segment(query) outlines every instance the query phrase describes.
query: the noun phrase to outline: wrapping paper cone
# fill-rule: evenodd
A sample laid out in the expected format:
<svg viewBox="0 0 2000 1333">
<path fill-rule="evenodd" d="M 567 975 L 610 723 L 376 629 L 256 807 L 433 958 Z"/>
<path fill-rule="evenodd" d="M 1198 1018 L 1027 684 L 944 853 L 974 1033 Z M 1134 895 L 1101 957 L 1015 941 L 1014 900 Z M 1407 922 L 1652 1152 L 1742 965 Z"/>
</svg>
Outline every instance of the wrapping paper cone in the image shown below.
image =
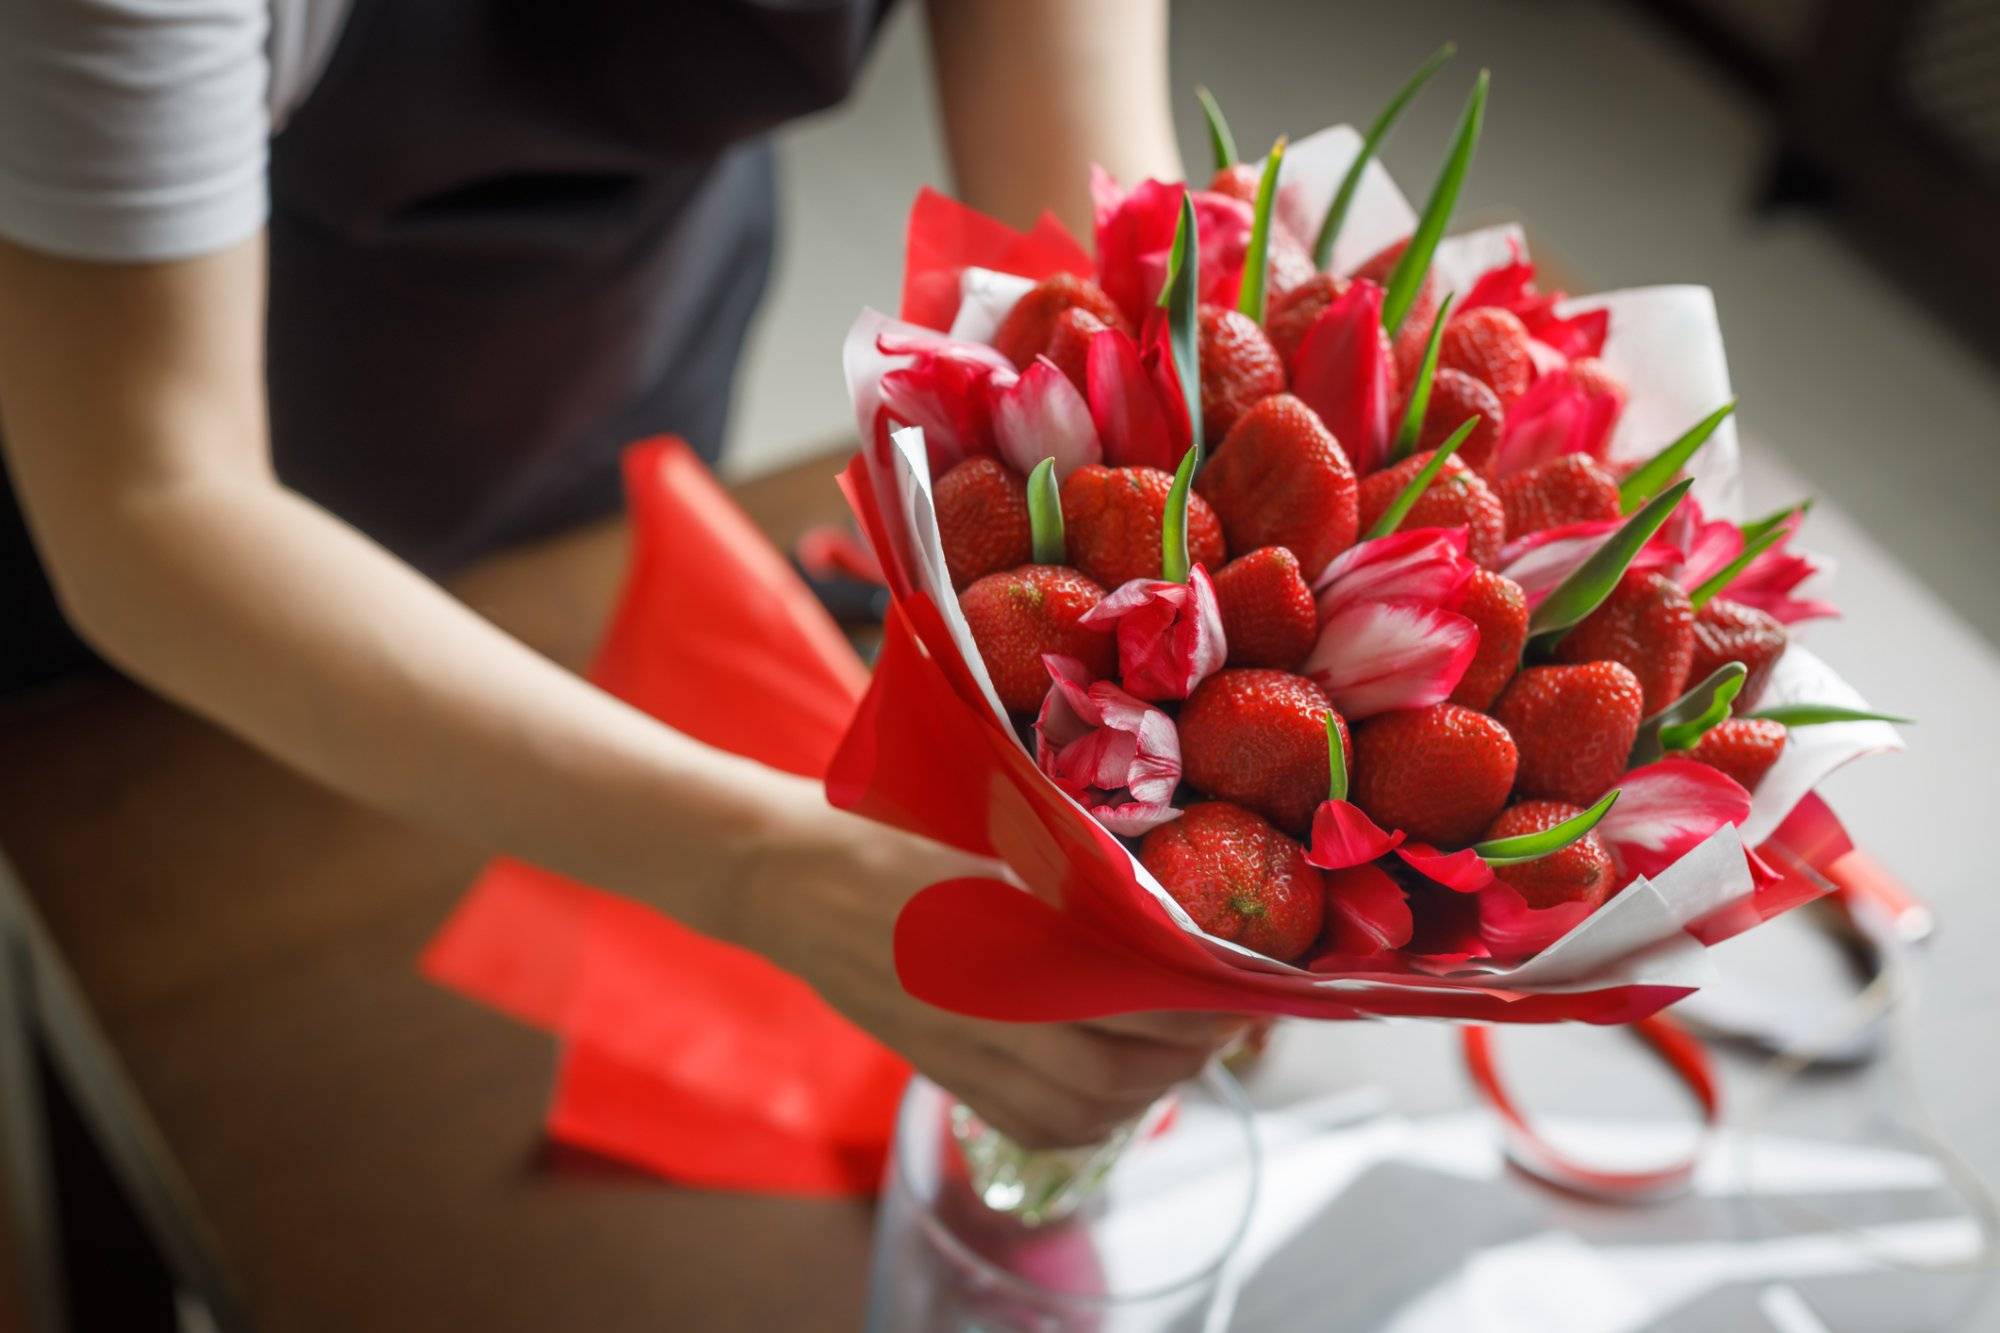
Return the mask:
<svg viewBox="0 0 2000 1333">
<path fill-rule="evenodd" d="M 422 957 L 426 976 L 563 1037 L 567 1047 L 548 1127 L 556 1137 L 693 1184 L 792 1193 L 869 1192 L 876 1184 L 907 1066 L 825 1005 L 806 985 L 751 954 L 688 930 L 651 909 L 515 860 L 492 863 Z M 695 738 L 803 776 L 821 776 L 848 726 L 868 678 L 865 668 L 808 591 L 683 443 L 663 438 L 634 445 L 624 461 L 634 546 L 619 606 L 589 675 L 601 687 Z"/>
<path fill-rule="evenodd" d="M 1033 229 L 1023 234 L 933 189 L 921 190 L 910 215 L 906 239 L 901 319 L 939 331 L 952 327 L 960 303 L 962 274 L 967 267 L 982 267 L 1038 280 L 1063 271 L 1088 277 L 1094 270 L 1090 256 L 1052 215 L 1044 213 Z"/>
</svg>

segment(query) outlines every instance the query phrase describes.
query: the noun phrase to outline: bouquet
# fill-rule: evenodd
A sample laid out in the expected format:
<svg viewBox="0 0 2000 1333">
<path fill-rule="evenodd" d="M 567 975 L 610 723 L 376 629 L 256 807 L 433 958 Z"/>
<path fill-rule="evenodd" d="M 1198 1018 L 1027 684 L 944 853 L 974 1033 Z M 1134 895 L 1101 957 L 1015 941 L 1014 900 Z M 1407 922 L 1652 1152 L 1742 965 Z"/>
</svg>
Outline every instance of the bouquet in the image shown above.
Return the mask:
<svg viewBox="0 0 2000 1333">
<path fill-rule="evenodd" d="M 1482 125 L 1488 79 L 1481 73 L 1421 211 L 1408 205 L 1376 158 L 1398 114 L 1443 61 L 1439 53 L 1364 133 L 1337 126 L 1243 163 L 1209 102 L 1216 171 L 1206 187 L 1095 176 L 1095 258 L 1050 219 L 1021 234 L 928 191 L 912 210 L 900 316 L 863 312 L 843 357 L 863 446 L 842 480 L 893 598 L 878 669 L 827 779 L 836 803 L 1006 863 L 1010 877 L 939 883 L 915 897 L 897 923 L 898 972 L 920 999 L 980 1017 L 1047 1021 L 1171 1007 L 1353 1019 L 1401 1014 L 1484 1022 L 1634 1022 L 1692 992 L 1707 976 L 1704 948 L 1825 891 L 1815 869 L 1846 843 L 1813 787 L 1841 763 L 1900 745 L 1894 728 L 1798 641 L 1799 626 L 1834 609 L 1815 594 L 1826 571 L 1799 543 L 1806 503 L 1754 519 L 1739 514 L 1734 407 L 1713 301 L 1705 288 L 1668 286 L 1576 297 L 1546 287 L 1518 226 L 1446 234 Z"/>
</svg>

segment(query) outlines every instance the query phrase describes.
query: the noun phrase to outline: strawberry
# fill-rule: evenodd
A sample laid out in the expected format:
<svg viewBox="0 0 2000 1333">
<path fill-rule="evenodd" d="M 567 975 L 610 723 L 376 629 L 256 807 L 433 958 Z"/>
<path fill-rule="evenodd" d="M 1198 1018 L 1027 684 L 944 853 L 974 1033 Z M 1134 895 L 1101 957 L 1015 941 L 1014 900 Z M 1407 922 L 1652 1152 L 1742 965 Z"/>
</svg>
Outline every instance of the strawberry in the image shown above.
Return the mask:
<svg viewBox="0 0 2000 1333">
<path fill-rule="evenodd" d="M 1504 511 L 1485 481 L 1453 455 L 1400 524 L 1402 531 L 1428 527 L 1466 527 L 1469 533 L 1468 556 L 1483 567 L 1497 565 L 1505 542 Z M 1358 518 L 1360 530 L 1369 531 L 1382 514 L 1430 460 L 1431 452 L 1415 454 L 1395 465 L 1370 475 L 1359 484 Z"/>
<path fill-rule="evenodd" d="M 1173 477 L 1162 470 L 1138 466 L 1111 468 L 1093 464 L 1078 468 L 1061 487 L 1061 504 L 1070 555 L 1078 568 L 1110 589 L 1136 578 L 1159 578 L 1162 568 L 1162 522 Z M 1190 495 L 1188 512 L 1189 560 L 1213 569 L 1221 567 L 1225 554 L 1222 529 L 1212 508 L 1197 495 Z"/>
<path fill-rule="evenodd" d="M 1392 711 L 1370 718 L 1356 727 L 1352 800 L 1384 827 L 1403 830 L 1412 837 L 1448 848 L 1469 844 L 1502 808 L 1516 777 L 1517 759 L 1515 744 L 1502 724 L 1476 711 L 1448 702 L 1417 709 Z"/>
<path fill-rule="evenodd" d="M 1569 369 L 1576 386 L 1592 398 L 1609 397 L 1616 405 L 1610 415 L 1612 422 L 1616 422 L 1629 398 L 1629 393 L 1622 379 L 1603 360 L 1593 357 L 1582 357 L 1570 362 Z"/>
<path fill-rule="evenodd" d="M 1347 288 L 1349 280 L 1319 272 L 1297 285 L 1273 291 L 1267 302 L 1265 330 L 1283 365 L 1290 368 L 1307 334 L 1318 318 Z"/>
<path fill-rule="evenodd" d="M 1319 630 L 1314 596 L 1302 576 L 1297 558 L 1289 549 L 1272 545 L 1240 556 L 1217 573 L 1213 580 L 1227 644 L 1229 666 L 1296 669 L 1314 645 Z"/>
<path fill-rule="evenodd" d="M 1473 621 L 1479 632 L 1478 650 L 1450 698 L 1451 702 L 1482 711 L 1487 710 L 1519 668 L 1527 634 L 1529 611 L 1523 591 L 1513 580 L 1484 568 L 1476 570 L 1466 585 L 1456 612 Z"/>
<path fill-rule="evenodd" d="M 1571 664 L 1608 660 L 1624 664 L 1641 683 L 1645 716 L 1656 713 L 1679 698 L 1688 685 L 1694 652 L 1694 614 L 1688 597 L 1674 580 L 1658 572 L 1628 570 L 1606 600 L 1563 637 L 1556 648 L 1556 660 Z"/>
<path fill-rule="evenodd" d="M 1529 667 L 1519 673 L 1500 698 L 1493 714 L 1513 737 L 1520 755 L 1519 787 L 1522 793 L 1586 805 L 1598 799 L 1625 769 L 1643 714 L 1641 683 L 1626 666 L 1609 660 L 1584 664 Z"/>
<path fill-rule="evenodd" d="M 1582 901 L 1594 907 L 1604 902 L 1616 884 L 1616 870 L 1606 845 L 1594 830 L 1556 853 L 1533 860 L 1493 867 L 1496 876 L 1518 890 L 1531 908 L 1541 909 Z M 1482 841 L 1542 832 L 1584 812 L 1581 807 L 1556 801 L 1528 800 L 1507 808 L 1481 835 Z"/>
<path fill-rule="evenodd" d="M 1139 859 L 1204 931 L 1284 962 L 1303 955 L 1316 941 L 1324 919 L 1323 882 L 1319 872 L 1306 861 L 1303 848 L 1253 812 L 1225 801 L 1206 801 L 1189 806 L 1177 819 L 1149 831 L 1141 845 Z"/>
<path fill-rule="evenodd" d="M 1042 656 L 1051 653 L 1077 658 L 1094 679 L 1111 675 L 1117 666 L 1113 636 L 1077 624 L 1078 619 L 1103 599 L 1104 589 L 1076 570 L 1065 566 L 1025 565 L 1010 571 L 988 575 L 974 582 L 960 597 L 961 609 L 1000 700 L 1012 712 L 1026 714 L 1037 711 L 1050 684 Z"/>
<path fill-rule="evenodd" d="M 1690 678 L 1699 681 L 1730 661 L 1742 662 L 1748 673 L 1732 707 L 1739 714 L 1754 706 L 1767 684 L 1771 670 L 1788 645 L 1788 634 L 1783 624 L 1764 611 L 1717 596 L 1705 604 L 1695 616 Z"/>
<path fill-rule="evenodd" d="M 1433 274 L 1427 272 L 1403 323 L 1393 339 L 1392 348 L 1398 384 L 1414 383 L 1439 309 L 1437 283 Z M 1392 244 L 1362 264 L 1351 276 L 1370 280 L 1386 288 L 1397 264 L 1407 247 L 1407 239 Z"/>
<path fill-rule="evenodd" d="M 1025 480 L 992 456 L 979 456 L 961 461 L 937 480 L 934 497 L 942 547 L 954 589 L 962 590 L 982 576 L 1029 563 L 1032 548 Z"/>
<path fill-rule="evenodd" d="M 1222 440 L 1239 419 L 1254 403 L 1286 389 L 1285 368 L 1260 326 L 1247 315 L 1231 308 L 1205 303 L 1199 311 L 1199 360 L 1204 438 L 1210 442 Z"/>
<path fill-rule="evenodd" d="M 1519 317 L 1501 307 L 1481 306 L 1454 315 L 1448 322 L 1441 338 L 1438 365 L 1467 372 L 1492 388 L 1504 407 L 1510 407 L 1527 389 L 1534 375 L 1529 333 Z"/>
<path fill-rule="evenodd" d="M 1718 769 L 1747 790 L 1753 790 L 1782 754 L 1787 738 L 1786 729 L 1778 722 L 1761 719 L 1730 718 L 1712 727 L 1686 755 L 1690 758 Z"/>
<path fill-rule="evenodd" d="M 1196 490 L 1213 506 L 1234 553 L 1243 554 L 1272 544 L 1289 548 L 1308 578 L 1316 576 L 1332 558 L 1352 544 L 1356 536 L 1356 479 L 1347 455 L 1311 409 L 1291 394 L 1277 394 L 1256 404 L 1240 418 L 1196 481 Z"/>
<path fill-rule="evenodd" d="M 1256 165 L 1239 161 L 1217 169 L 1207 187 L 1208 191 L 1236 199 L 1254 206 L 1260 183 L 1260 170 Z"/>
<path fill-rule="evenodd" d="M 1617 483 L 1605 469 L 1583 454 L 1567 454 L 1498 480 L 1493 486 L 1505 510 L 1508 540 L 1571 523 L 1617 518 L 1621 510 Z"/>
<path fill-rule="evenodd" d="M 1323 691 L 1307 678 L 1280 670 L 1233 668 L 1215 674 L 1200 684 L 1182 707 L 1178 720 L 1184 776 L 1189 783 L 1212 796 L 1234 801 L 1263 815 L 1288 833 L 1303 837 L 1319 804 L 1327 798 L 1330 782 L 1325 719 L 1333 710 Z"/>
<path fill-rule="evenodd" d="M 1106 324 L 1130 332 L 1129 322 L 1108 295 L 1091 280 L 1067 273 L 1058 273 L 1042 280 L 1018 301 L 1002 322 L 992 344 L 1018 367 L 1024 368 L 1048 348 L 1055 324 L 1064 311 L 1081 306 Z"/>
<path fill-rule="evenodd" d="M 1090 341 L 1094 334 L 1110 326 L 1103 320 L 1084 307 L 1072 307 L 1056 318 L 1045 355 L 1065 374 L 1081 393 L 1088 397 L 1087 365 Z"/>
<path fill-rule="evenodd" d="M 1505 423 L 1505 411 L 1495 393 L 1481 381 L 1458 370 L 1443 367 L 1436 371 L 1415 449 L 1427 452 L 1441 446 L 1467 419 L 1476 417 L 1480 420 L 1454 455 L 1467 467 L 1483 473 L 1499 442 Z"/>
</svg>

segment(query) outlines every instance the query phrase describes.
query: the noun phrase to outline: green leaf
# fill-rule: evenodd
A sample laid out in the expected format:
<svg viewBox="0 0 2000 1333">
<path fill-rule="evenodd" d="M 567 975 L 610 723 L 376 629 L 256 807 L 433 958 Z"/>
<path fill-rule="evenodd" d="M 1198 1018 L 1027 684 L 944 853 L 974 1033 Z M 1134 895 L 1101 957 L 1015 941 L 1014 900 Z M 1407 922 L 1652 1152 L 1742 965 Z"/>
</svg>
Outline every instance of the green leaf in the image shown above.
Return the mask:
<svg viewBox="0 0 2000 1333">
<path fill-rule="evenodd" d="M 1441 304 L 1426 346 L 1420 369 L 1413 386 L 1402 422 L 1389 454 L 1390 463 L 1400 462 L 1412 453 L 1421 434 L 1423 420 L 1427 410 L 1441 342 L 1441 335 L 1455 297 L 1455 293 L 1447 295 Z"/>
<path fill-rule="evenodd" d="M 1205 118 L 1216 174 L 1238 162 L 1237 150 L 1227 122 L 1217 102 L 1206 87 L 1198 86 L 1195 92 Z"/>
<path fill-rule="evenodd" d="M 1313 253 L 1316 267 L 1322 271 L 1329 268 L 1337 238 L 1367 165 L 1377 155 L 1403 111 L 1424 85 L 1455 54 L 1455 45 L 1447 43 L 1436 51 L 1419 67 L 1385 106 L 1368 130 L 1361 149 L 1350 165 L 1333 199 L 1315 240 Z"/>
<path fill-rule="evenodd" d="M 1238 309 L 1260 325 L 1264 323 L 1269 239 L 1276 186 L 1287 141 L 1282 135 L 1275 143 L 1265 161 L 1255 201 L 1252 230 L 1245 255 L 1238 302 Z"/>
<path fill-rule="evenodd" d="M 1198 338 L 1199 256 L 1198 227 L 1190 190 L 1183 190 L 1180 216 L 1169 256 L 1167 278 L 1156 304 L 1168 313 L 1169 344 L 1189 415 L 1192 445 L 1196 453 L 1198 468 L 1203 445 Z"/>
<path fill-rule="evenodd" d="M 1642 722 L 1628 759 L 1628 767 L 1639 767 L 1659 759 L 1666 751 L 1692 748 L 1709 729 L 1729 716 L 1731 706 L 1748 673 L 1742 662 L 1729 662 L 1719 667 L 1705 679 L 1658 713 Z"/>
<path fill-rule="evenodd" d="M 1362 540 L 1371 540 L 1393 534 L 1425 491 L 1477 425 L 1480 419 L 1477 415 L 1466 421 L 1437 449 L 1432 457 L 1384 511 Z"/>
<path fill-rule="evenodd" d="M 1463 110 L 1446 161 L 1411 238 L 1390 277 L 1383 305 L 1383 325 L 1393 339 L 1416 300 L 1436 248 L 1443 236 L 1470 165 L 1479 137 L 1489 82 L 1489 72 L 1482 70 Z"/>
<path fill-rule="evenodd" d="M 1631 562 L 1662 525 L 1692 485 L 1692 479 L 1683 479 L 1650 501 L 1553 590 L 1531 615 L 1529 649 L 1532 654 L 1546 653 L 1569 630 L 1595 610 L 1614 589 Z"/>
<path fill-rule="evenodd" d="M 1620 485 L 1621 512 L 1630 513 L 1652 497 L 1679 473 L 1696 452 L 1735 409 L 1737 403 L 1732 399 L 1702 419 L 1681 436 L 1634 469 Z"/>
<path fill-rule="evenodd" d="M 1621 794 L 1620 789 L 1613 789 L 1581 813 L 1543 831 L 1481 842 L 1473 847 L 1474 852 L 1489 865 L 1509 865 L 1539 859 L 1563 850 L 1589 833 L 1611 809 Z"/>
<path fill-rule="evenodd" d="M 1065 533 L 1058 486 L 1054 473 L 1054 458 L 1045 458 L 1033 468 L 1027 482 L 1027 492 L 1033 561 L 1037 564 L 1065 564 L 1067 560 Z"/>
<path fill-rule="evenodd" d="M 1192 480 L 1199 456 L 1198 444 L 1187 451 L 1176 471 L 1163 514 L 1162 549 L 1162 577 L 1167 582 L 1185 583 L 1190 575 L 1188 524 L 1189 497 Z"/>
<path fill-rule="evenodd" d="M 1914 719 L 1897 715 L 1824 704 L 1791 704 L 1768 707 L 1746 714 L 1750 718 L 1777 722 L 1788 728 L 1831 723 L 1874 720 L 1906 725 L 1914 725 Z"/>
<path fill-rule="evenodd" d="M 1720 592 L 1756 558 L 1784 537 L 1785 532 L 1782 526 L 1774 526 L 1764 531 L 1753 540 L 1746 541 L 1739 555 L 1689 593 L 1690 604 L 1697 611 Z"/>
<path fill-rule="evenodd" d="M 1330 776 L 1329 800 L 1346 801 L 1349 791 L 1349 776 L 1347 771 L 1345 751 L 1342 743 L 1336 714 L 1330 709 L 1326 715 L 1324 725 L 1328 740 Z"/>
<path fill-rule="evenodd" d="M 1784 525 L 1795 513 L 1803 516 L 1811 511 L 1813 499 L 1809 497 L 1795 505 L 1782 508 L 1762 518 L 1740 525 L 1740 529 L 1746 542 L 1754 540 L 1766 532 Z"/>
</svg>

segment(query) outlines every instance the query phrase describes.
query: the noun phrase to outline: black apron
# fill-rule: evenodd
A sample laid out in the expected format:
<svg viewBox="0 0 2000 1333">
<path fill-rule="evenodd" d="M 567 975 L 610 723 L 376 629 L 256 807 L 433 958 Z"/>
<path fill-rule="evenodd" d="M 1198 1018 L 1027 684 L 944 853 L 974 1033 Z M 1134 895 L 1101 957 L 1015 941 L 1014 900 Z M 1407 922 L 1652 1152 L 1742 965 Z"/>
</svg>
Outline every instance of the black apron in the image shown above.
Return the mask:
<svg viewBox="0 0 2000 1333">
<path fill-rule="evenodd" d="M 723 444 L 735 364 L 770 268 L 774 211 L 770 128 L 843 99 L 882 21 L 881 0 L 357 0 L 325 75 L 271 146 L 269 385 L 273 453 L 279 477 L 431 575 L 443 574 L 484 552 L 613 512 L 619 504 L 618 451 L 648 433 L 677 432 L 711 460 Z M 0 496 L 0 692 L 87 666 L 91 658 L 60 621 L 8 488 Z"/>
</svg>

